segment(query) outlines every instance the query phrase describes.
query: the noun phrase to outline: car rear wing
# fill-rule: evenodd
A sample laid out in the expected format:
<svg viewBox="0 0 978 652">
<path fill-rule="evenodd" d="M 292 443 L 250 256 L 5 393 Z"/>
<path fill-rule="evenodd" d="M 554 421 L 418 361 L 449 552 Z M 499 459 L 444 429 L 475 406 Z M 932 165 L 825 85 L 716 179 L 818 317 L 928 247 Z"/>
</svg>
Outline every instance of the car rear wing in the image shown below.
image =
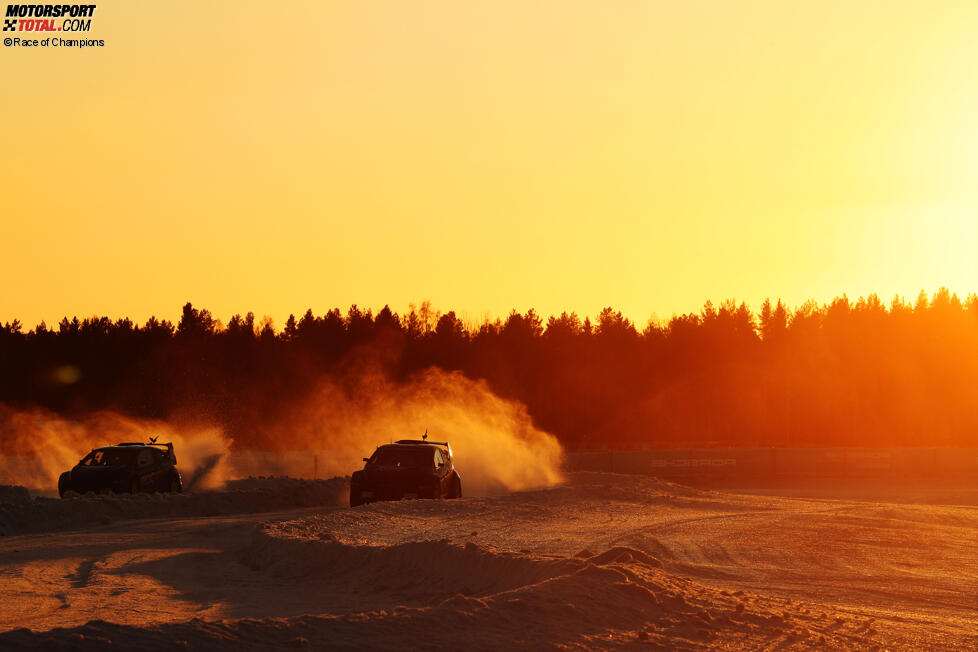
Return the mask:
<svg viewBox="0 0 978 652">
<path fill-rule="evenodd" d="M 405 439 L 396 441 L 395 443 L 400 444 L 426 444 L 440 446 L 444 447 L 448 450 L 449 456 L 452 456 L 452 451 L 449 442 L 442 442 L 426 440 L 409 440 Z"/>
<path fill-rule="evenodd" d="M 178 463 L 175 454 L 173 444 L 172 442 L 164 443 L 157 443 L 154 438 L 149 438 L 152 440 L 148 443 L 134 442 L 122 442 L 116 445 L 119 446 L 149 446 L 161 448 L 165 448 L 168 454 L 169 459 L 174 466 Z"/>
</svg>

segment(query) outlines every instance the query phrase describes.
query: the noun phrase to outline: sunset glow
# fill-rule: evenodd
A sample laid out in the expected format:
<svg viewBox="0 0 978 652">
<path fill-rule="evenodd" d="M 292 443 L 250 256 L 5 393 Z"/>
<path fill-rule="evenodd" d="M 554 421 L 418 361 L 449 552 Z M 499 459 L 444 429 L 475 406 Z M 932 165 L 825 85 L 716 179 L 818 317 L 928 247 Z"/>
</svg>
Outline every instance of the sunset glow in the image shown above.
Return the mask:
<svg viewBox="0 0 978 652">
<path fill-rule="evenodd" d="M 289 314 L 351 305 L 400 311 L 424 300 L 474 321 L 532 308 L 545 315 L 566 310 L 591 315 L 610 304 L 640 324 L 732 297 L 757 308 L 766 296 L 791 304 L 876 292 L 885 300 L 946 286 L 962 296 L 978 288 L 978 4 L 962 2 L 616 2 L 613 9 L 595 2 L 289 2 L 286 10 L 269 12 L 267 2 L 99 2 L 98 29 L 108 46 L 79 52 L 5 49 L 3 192 L 0 252 L 8 276 L 0 286 L 0 319 L 52 325 L 66 315 L 175 319 L 188 299 L 225 321 L 236 311 L 270 315 L 280 328 Z"/>
<path fill-rule="evenodd" d="M 4 11 L 0 240 L 0 650 L 332 650 L 978 650 L 978 0 L 91 0 L 92 4 L 8 4 Z"/>
</svg>

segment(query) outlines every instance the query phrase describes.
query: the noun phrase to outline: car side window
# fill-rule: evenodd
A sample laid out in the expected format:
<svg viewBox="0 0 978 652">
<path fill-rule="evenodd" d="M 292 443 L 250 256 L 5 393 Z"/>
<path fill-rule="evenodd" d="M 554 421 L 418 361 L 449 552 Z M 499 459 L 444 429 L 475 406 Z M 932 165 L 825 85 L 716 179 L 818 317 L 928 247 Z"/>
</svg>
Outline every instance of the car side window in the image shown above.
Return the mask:
<svg viewBox="0 0 978 652">
<path fill-rule="evenodd" d="M 149 450 L 144 449 L 139 452 L 137 460 L 137 466 L 141 467 L 150 465 L 153 463 L 152 454 L 153 453 Z"/>
</svg>

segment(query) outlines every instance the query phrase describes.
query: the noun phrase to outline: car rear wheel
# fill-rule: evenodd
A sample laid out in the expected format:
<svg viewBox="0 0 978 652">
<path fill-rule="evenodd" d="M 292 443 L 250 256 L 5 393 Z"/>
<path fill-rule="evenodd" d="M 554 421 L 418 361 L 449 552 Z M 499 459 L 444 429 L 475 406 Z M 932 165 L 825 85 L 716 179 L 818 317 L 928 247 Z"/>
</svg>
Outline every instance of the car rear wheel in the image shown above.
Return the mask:
<svg viewBox="0 0 978 652">
<path fill-rule="evenodd" d="M 461 489 L 460 479 L 457 472 L 453 472 L 449 481 L 449 487 L 446 498 L 453 499 L 461 498 L 462 494 Z"/>
<path fill-rule="evenodd" d="M 63 474 L 60 478 L 59 476 L 58 488 L 59 496 L 63 499 L 68 489 L 68 484 Z"/>
<path fill-rule="evenodd" d="M 130 485 L 130 494 L 135 494 L 140 493 L 141 489 L 141 485 L 138 478 L 132 478 Z"/>
<path fill-rule="evenodd" d="M 168 489 L 170 493 L 178 493 L 182 492 L 182 483 L 178 475 L 172 474 L 170 477 Z"/>
</svg>

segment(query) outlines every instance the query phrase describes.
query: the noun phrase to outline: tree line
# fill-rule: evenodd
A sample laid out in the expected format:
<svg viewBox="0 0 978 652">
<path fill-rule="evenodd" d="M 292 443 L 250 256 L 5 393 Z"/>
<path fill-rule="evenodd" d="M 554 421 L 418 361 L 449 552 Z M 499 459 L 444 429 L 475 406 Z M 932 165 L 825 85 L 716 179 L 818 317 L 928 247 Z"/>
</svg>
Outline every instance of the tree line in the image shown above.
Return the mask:
<svg viewBox="0 0 978 652">
<path fill-rule="evenodd" d="M 593 319 L 566 312 L 545 320 L 533 310 L 469 327 L 453 312 L 439 313 L 426 303 L 400 316 L 386 307 L 376 313 L 356 307 L 290 318 L 279 332 L 268 319 L 257 323 L 253 314 L 235 315 L 224 326 L 210 312 L 187 303 L 177 324 L 152 317 L 144 324 L 101 317 L 63 319 L 55 329 L 42 324 L 27 332 L 17 320 L 0 326 L 0 402 L 12 410 L 39 407 L 67 416 L 108 408 L 137 417 L 165 419 L 187 413 L 221 425 L 240 447 L 288 447 L 288 442 L 271 441 L 268 426 L 287 415 L 291 405 L 310 396 L 324 378 L 341 384 L 368 366 L 401 383 L 431 366 L 485 381 L 495 394 L 523 402 L 537 426 L 554 434 L 570 449 L 749 446 L 978 446 L 978 297 L 972 293 L 964 301 L 944 288 L 931 295 L 922 292 L 912 304 L 896 298 L 886 306 L 875 294 L 853 301 L 843 296 L 821 305 L 811 301 L 795 308 L 765 300 L 758 313 L 732 300 L 640 327 L 610 307 Z"/>
</svg>

